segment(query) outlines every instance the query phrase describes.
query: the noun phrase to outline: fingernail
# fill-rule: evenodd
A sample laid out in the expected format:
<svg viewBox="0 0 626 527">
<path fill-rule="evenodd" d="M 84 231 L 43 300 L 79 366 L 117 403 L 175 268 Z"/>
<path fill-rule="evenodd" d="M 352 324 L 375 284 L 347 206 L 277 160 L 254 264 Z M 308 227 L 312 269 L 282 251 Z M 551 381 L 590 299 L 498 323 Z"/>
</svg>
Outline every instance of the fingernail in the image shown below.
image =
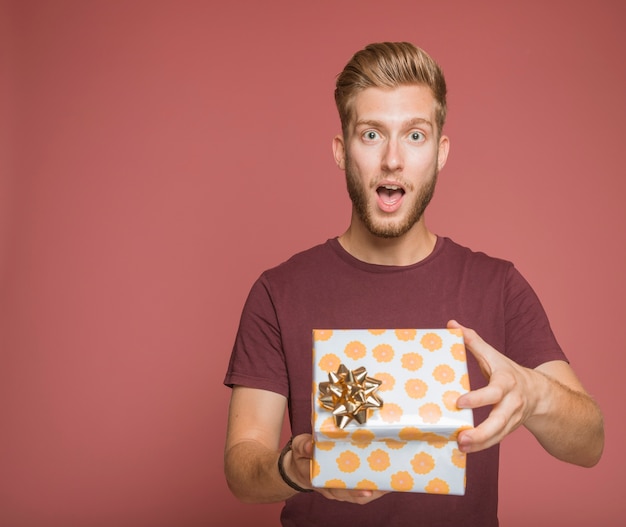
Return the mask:
<svg viewBox="0 0 626 527">
<path fill-rule="evenodd" d="M 457 440 L 459 447 L 463 452 L 463 449 L 469 447 L 471 443 L 471 437 L 466 433 L 461 433 Z"/>
</svg>

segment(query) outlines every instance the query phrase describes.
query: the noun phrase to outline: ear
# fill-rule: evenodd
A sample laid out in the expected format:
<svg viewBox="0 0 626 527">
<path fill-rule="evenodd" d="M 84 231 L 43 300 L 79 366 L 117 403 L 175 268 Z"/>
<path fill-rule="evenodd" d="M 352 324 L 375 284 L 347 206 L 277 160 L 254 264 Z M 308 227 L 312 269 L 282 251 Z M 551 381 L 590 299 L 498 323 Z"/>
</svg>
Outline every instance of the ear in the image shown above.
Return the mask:
<svg viewBox="0 0 626 527">
<path fill-rule="evenodd" d="M 448 136 L 442 135 L 439 141 L 438 152 L 438 170 L 440 170 L 445 166 L 447 159 L 449 151 L 450 142 Z"/>
<path fill-rule="evenodd" d="M 338 135 L 333 138 L 332 146 L 334 158 L 338 166 L 341 170 L 345 170 L 345 145 L 344 140 L 342 135 Z"/>
</svg>

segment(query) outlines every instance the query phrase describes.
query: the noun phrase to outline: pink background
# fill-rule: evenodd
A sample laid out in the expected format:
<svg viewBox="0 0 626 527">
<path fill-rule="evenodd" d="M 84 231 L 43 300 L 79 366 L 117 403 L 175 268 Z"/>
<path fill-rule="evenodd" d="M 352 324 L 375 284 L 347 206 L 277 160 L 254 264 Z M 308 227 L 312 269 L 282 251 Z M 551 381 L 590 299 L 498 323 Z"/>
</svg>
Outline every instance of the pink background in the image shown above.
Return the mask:
<svg viewBox="0 0 626 527">
<path fill-rule="evenodd" d="M 466 245 L 515 261 L 540 295 L 573 366 L 605 412 L 607 438 L 604 459 L 591 471 L 551 460 L 525 431 L 516 432 L 503 443 L 500 514 L 503 526 L 619 525 L 625 516 L 624 483 L 624 323 L 626 288 L 624 141 L 626 70 L 626 4 L 618 0 L 527 2 L 408 1 L 228 2 L 17 0 L 0 3 L 0 175 L 0 526 L 164 526 L 277 525 L 279 506 L 240 505 L 228 492 L 222 474 L 222 455 L 229 390 L 221 385 L 245 295 L 260 271 L 343 231 L 350 215 L 342 174 L 332 162 L 330 143 L 339 126 L 332 100 L 333 79 L 354 51 L 373 40 L 411 40 L 429 50 L 443 65 L 449 84 L 451 154 L 429 213 L 429 227 Z"/>
</svg>

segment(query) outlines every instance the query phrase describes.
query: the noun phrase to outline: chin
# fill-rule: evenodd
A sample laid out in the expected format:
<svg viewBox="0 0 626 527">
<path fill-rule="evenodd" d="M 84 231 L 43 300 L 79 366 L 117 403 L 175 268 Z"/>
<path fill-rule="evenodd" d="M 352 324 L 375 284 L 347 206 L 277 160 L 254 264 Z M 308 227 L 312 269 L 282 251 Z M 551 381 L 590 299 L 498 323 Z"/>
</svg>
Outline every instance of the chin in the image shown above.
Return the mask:
<svg viewBox="0 0 626 527">
<path fill-rule="evenodd" d="M 408 233 L 415 225 L 419 219 L 419 218 L 414 221 L 409 220 L 402 222 L 388 223 L 384 224 L 372 222 L 370 218 L 364 223 L 371 234 L 379 238 L 388 239 L 398 238 Z"/>
</svg>

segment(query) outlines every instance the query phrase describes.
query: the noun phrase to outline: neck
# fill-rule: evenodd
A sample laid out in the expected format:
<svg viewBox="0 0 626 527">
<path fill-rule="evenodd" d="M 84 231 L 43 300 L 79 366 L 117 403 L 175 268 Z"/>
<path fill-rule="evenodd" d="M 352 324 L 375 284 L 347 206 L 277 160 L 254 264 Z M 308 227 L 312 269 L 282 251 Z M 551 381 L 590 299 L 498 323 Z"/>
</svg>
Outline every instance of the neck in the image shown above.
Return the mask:
<svg viewBox="0 0 626 527">
<path fill-rule="evenodd" d="M 353 220 L 346 232 L 339 237 L 339 242 L 346 251 L 356 258 L 367 263 L 382 265 L 405 266 L 414 264 L 424 259 L 433 252 L 436 242 L 436 235 L 427 230 L 423 216 L 408 232 L 401 236 L 394 238 L 384 238 L 373 235 L 360 221 Z"/>
</svg>

